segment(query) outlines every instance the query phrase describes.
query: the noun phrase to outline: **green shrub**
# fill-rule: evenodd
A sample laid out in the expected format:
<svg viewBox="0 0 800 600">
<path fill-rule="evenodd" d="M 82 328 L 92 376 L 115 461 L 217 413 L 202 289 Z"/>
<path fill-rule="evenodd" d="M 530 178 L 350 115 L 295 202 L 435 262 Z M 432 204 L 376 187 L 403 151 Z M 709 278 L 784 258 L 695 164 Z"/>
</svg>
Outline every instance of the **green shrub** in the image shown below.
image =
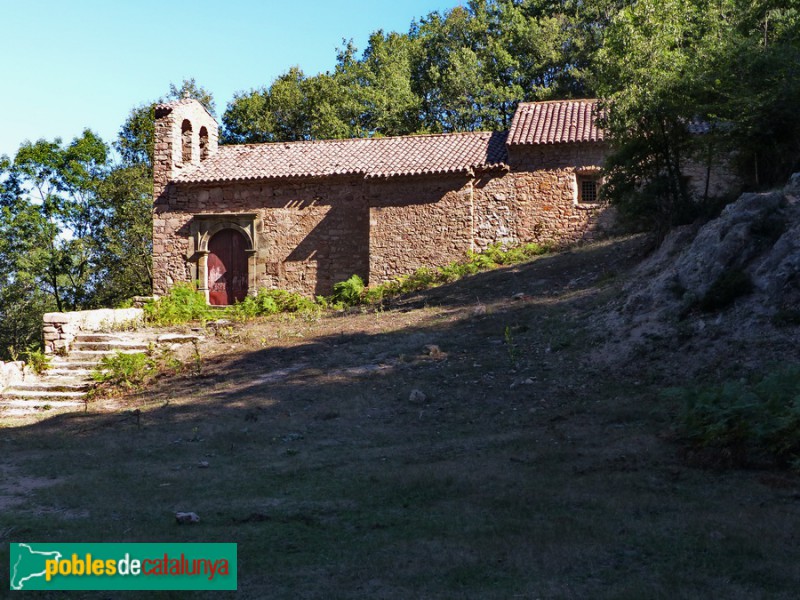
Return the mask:
<svg viewBox="0 0 800 600">
<path fill-rule="evenodd" d="M 205 321 L 214 318 L 213 311 L 207 304 L 204 294 L 198 291 L 194 285 L 189 283 L 178 283 L 164 296 L 157 300 L 148 301 L 144 306 L 145 321 L 151 324 L 159 326 L 167 326 L 180 324 L 192 321 Z"/>
<path fill-rule="evenodd" d="M 250 296 L 225 309 L 224 315 L 239 321 L 280 313 L 301 313 L 304 317 L 315 318 L 325 309 L 376 303 L 391 296 L 422 290 L 502 265 L 515 264 L 549 251 L 548 247 L 537 244 L 528 244 L 504 250 L 500 244 L 491 246 L 481 253 L 470 252 L 465 261 L 455 262 L 437 269 L 423 267 L 408 275 L 398 277 L 391 281 L 367 289 L 362 279 L 357 274 L 334 285 L 332 295 L 327 298 L 320 296 L 313 300 L 300 294 L 283 290 L 260 289 L 255 296 Z M 220 317 L 220 312 L 208 306 L 205 297 L 192 284 L 182 283 L 174 286 L 167 295 L 156 301 L 149 301 L 144 307 L 146 321 L 151 324 L 161 326 L 177 325 L 191 321 L 205 321 Z"/>
<path fill-rule="evenodd" d="M 507 265 L 519 263 L 550 251 L 550 246 L 533 243 L 523 245 L 505 249 L 499 244 L 491 245 L 481 253 L 469 252 L 465 260 L 451 263 L 437 269 L 423 267 L 408 275 L 398 277 L 393 280 L 370 288 L 361 294 L 361 301 L 370 304 L 379 302 L 386 298 L 400 294 L 408 293 L 459 280 L 463 277 L 496 268 L 501 265 Z"/>
<path fill-rule="evenodd" d="M 103 358 L 91 375 L 96 382 L 128 389 L 139 387 L 149 380 L 157 370 L 157 366 L 154 360 L 144 353 L 128 353 L 116 352 L 115 354 Z"/>
<path fill-rule="evenodd" d="M 720 385 L 670 390 L 669 394 L 677 397 L 684 405 L 678 424 L 679 435 L 692 448 L 708 451 L 717 465 L 742 466 L 767 462 L 781 466 L 800 468 L 800 367 L 793 367 L 770 373 L 754 382 L 733 381 Z"/>
<path fill-rule="evenodd" d="M 264 315 L 268 315 L 275 314 L 279 312 L 279 308 L 275 300 L 271 297 L 265 295 L 263 296 L 259 295 L 256 301 L 258 306 L 259 314 Z"/>
<path fill-rule="evenodd" d="M 455 281 L 467 275 L 474 274 L 478 269 L 471 270 L 469 263 L 452 263 L 439 269 L 440 276 L 444 283 Z"/>
<path fill-rule="evenodd" d="M 257 296 L 257 298 L 263 311 L 261 314 L 273 314 L 279 312 L 287 312 L 291 313 L 300 312 L 317 312 L 319 309 L 314 300 L 305 297 L 300 294 L 283 290 L 270 290 L 262 289 Z"/>
<path fill-rule="evenodd" d="M 242 321 L 259 316 L 267 316 L 279 313 L 297 313 L 318 315 L 322 308 L 328 306 L 326 301 L 323 307 L 319 304 L 319 300 L 311 300 L 299 294 L 282 290 L 272 290 L 261 288 L 255 296 L 249 296 L 226 309 L 226 315 L 236 320 Z"/>
<path fill-rule="evenodd" d="M 493 269 L 500 265 L 493 259 L 497 257 L 498 250 L 491 246 L 481 253 L 470 252 L 468 255 L 468 265 L 470 265 L 469 269 L 474 272 Z"/>
<path fill-rule="evenodd" d="M 340 303 L 346 306 L 354 306 L 361 303 L 365 288 L 364 281 L 358 275 L 354 274 L 348 280 L 337 283 L 333 286 L 333 292 L 329 299 L 333 303 Z"/>
<path fill-rule="evenodd" d="M 235 320 L 242 321 L 259 316 L 259 305 L 253 297 L 247 296 L 242 302 L 236 302 L 233 306 L 229 306 L 226 310 L 226 315 Z"/>
<path fill-rule="evenodd" d="M 26 357 L 26 362 L 36 375 L 43 375 L 50 367 L 50 357 L 40 350 L 29 349 L 24 353 Z"/>
<path fill-rule="evenodd" d="M 438 278 L 438 271 L 429 268 L 423 267 L 418 269 L 409 275 L 399 278 L 401 293 L 407 293 L 429 288 L 440 282 Z"/>
</svg>

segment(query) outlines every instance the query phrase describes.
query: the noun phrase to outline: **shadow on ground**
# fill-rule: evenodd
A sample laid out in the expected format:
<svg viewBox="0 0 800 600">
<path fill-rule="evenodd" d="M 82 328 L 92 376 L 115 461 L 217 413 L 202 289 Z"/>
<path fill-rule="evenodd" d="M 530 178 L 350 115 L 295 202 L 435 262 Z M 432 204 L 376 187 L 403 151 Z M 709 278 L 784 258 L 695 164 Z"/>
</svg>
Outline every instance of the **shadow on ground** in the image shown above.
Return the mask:
<svg viewBox="0 0 800 600">
<path fill-rule="evenodd" d="M 617 283 L 642 253 L 643 240 L 635 238 L 539 259 L 403 298 L 377 311 L 324 319 L 318 323 L 274 320 L 239 331 L 235 351 L 221 347 L 203 357 L 199 375 L 161 380 L 153 387 L 128 399 L 128 412 L 64 415 L 0 433 L 5 481 L 0 496 L 12 498 L 0 519 L 4 541 L 234 541 L 239 544 L 240 598 L 490 598 L 738 597 L 791 597 L 799 580 L 800 550 L 792 541 L 798 530 L 787 517 L 798 481 L 787 474 L 765 482 L 753 473 L 713 474 L 684 467 L 670 439 L 674 409 L 658 396 L 664 382 L 641 371 L 646 362 L 615 372 L 592 362 L 590 352 L 598 334 L 587 326 L 618 291 Z M 197 511 L 203 521 L 193 528 L 174 525 L 174 511 Z M 27 476 L 51 483 L 15 496 L 13 485 Z"/>
</svg>

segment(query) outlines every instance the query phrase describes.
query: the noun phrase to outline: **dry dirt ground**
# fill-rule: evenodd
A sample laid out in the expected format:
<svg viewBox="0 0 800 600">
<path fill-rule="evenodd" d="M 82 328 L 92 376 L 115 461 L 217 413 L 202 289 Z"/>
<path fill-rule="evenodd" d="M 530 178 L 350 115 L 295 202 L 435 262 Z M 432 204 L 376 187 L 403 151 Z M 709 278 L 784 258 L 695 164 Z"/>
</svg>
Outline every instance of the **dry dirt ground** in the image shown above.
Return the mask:
<svg viewBox="0 0 800 600">
<path fill-rule="evenodd" d="M 678 407 L 661 394 L 668 386 L 724 380 L 794 359 L 796 328 L 766 328 L 746 338 L 710 318 L 704 328 L 687 327 L 680 336 L 632 340 L 607 326 L 630 272 L 647 252 L 648 240 L 637 237 L 591 245 L 476 276 L 388 303 L 381 308 L 310 318 L 281 316 L 206 330 L 206 342 L 181 350 L 192 367 L 183 375 L 162 378 L 143 391 L 107 401 L 96 400 L 86 412 L 0 428 L 0 535 L 4 541 L 89 541 L 238 542 L 240 598 L 795 598 L 800 584 L 800 478 L 787 472 L 700 469 L 687 464 L 673 431 Z M 197 511 L 202 522 L 191 526 L 175 525 L 175 511 Z M 164 592 L 152 597 L 189 598 Z M 0 567 L 8 564 L 6 544 Z"/>
</svg>

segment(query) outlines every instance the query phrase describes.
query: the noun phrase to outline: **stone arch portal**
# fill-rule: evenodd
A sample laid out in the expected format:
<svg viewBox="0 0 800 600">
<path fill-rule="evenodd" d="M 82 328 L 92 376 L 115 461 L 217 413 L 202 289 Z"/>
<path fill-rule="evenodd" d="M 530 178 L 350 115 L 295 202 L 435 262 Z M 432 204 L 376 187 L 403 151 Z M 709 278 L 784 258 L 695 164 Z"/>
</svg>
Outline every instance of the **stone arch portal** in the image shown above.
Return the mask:
<svg viewBox="0 0 800 600">
<path fill-rule="evenodd" d="M 205 295 L 208 302 L 213 305 L 229 305 L 256 293 L 255 263 L 256 251 L 256 213 L 240 213 L 236 214 L 206 214 L 196 215 L 191 222 L 191 243 L 189 260 L 193 265 L 193 276 L 198 282 L 198 289 Z"/>
</svg>

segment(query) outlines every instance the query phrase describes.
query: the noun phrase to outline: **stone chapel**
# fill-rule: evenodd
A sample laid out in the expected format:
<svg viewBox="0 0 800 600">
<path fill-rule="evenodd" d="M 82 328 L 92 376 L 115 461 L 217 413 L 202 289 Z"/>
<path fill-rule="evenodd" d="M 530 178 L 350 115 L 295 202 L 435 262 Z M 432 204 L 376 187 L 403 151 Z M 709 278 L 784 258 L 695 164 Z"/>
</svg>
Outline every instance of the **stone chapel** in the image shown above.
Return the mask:
<svg viewBox="0 0 800 600">
<path fill-rule="evenodd" d="M 584 100 L 520 103 L 508 132 L 479 132 L 219 146 L 217 121 L 194 99 L 183 99 L 156 106 L 153 241 L 154 293 L 163 294 L 177 282 L 196 281 L 211 305 L 229 305 L 262 288 L 279 288 L 310 295 L 329 294 L 334 284 L 356 274 L 371 285 L 421 268 L 442 266 L 495 243 L 575 241 L 603 234 L 613 222 L 613 211 L 599 202 L 600 169 L 607 150 L 603 131 L 596 126 L 597 100 Z"/>
</svg>

